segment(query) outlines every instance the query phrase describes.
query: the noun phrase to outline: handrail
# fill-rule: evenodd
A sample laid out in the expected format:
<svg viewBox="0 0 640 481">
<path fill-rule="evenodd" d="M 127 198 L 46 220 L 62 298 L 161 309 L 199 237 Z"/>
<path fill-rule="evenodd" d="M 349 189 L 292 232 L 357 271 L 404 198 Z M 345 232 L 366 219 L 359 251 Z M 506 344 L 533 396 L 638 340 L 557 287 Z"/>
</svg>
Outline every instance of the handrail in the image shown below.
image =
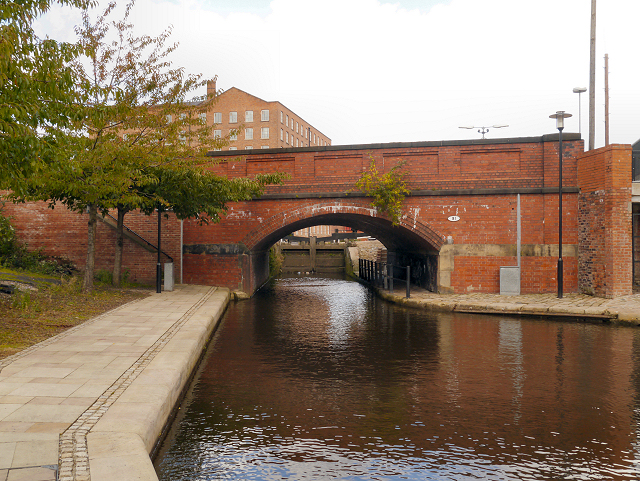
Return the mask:
<svg viewBox="0 0 640 481">
<path fill-rule="evenodd" d="M 411 267 L 409 265 L 405 266 L 395 266 L 390 263 L 377 263 L 379 262 L 360 258 L 358 274 L 359 278 L 370 283 L 374 286 L 379 286 L 389 290 L 392 295 L 394 288 L 393 279 L 400 281 L 403 279 L 393 277 L 393 268 L 396 267 L 406 270 L 406 276 L 405 280 L 406 284 L 406 298 L 410 298 Z"/>
<path fill-rule="evenodd" d="M 158 250 L 157 246 L 156 246 L 134 231 L 125 225 L 123 223 L 123 228 L 127 230 L 127 232 L 136 237 L 145 243 L 149 246 L 157 251 Z M 174 260 L 167 252 L 160 250 L 161 254 L 165 255 L 173 264 Z M 113 216 L 107 212 L 104 212 L 105 215 L 109 217 L 117 223 L 117 219 Z"/>
</svg>

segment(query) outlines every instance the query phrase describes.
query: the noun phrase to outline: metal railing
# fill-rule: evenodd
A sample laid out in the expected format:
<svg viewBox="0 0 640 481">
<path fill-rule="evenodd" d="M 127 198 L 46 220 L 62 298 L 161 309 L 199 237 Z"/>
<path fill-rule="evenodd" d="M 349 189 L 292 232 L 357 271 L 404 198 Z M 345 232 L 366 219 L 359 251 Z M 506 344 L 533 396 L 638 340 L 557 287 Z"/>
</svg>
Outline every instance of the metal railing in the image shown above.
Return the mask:
<svg viewBox="0 0 640 481">
<path fill-rule="evenodd" d="M 369 283 L 375 287 L 383 288 L 393 294 L 394 290 L 394 280 L 401 281 L 405 281 L 406 293 L 406 298 L 410 298 L 411 266 L 395 266 L 390 263 L 385 263 L 373 261 L 365 259 L 359 259 L 359 278 Z M 405 279 L 393 277 L 394 267 L 400 269 L 406 273 Z"/>
<path fill-rule="evenodd" d="M 135 237 L 157 252 L 158 247 L 125 225 L 123 225 L 124 230 L 126 230 L 130 235 Z M 161 249 L 161 254 L 167 257 L 172 264 L 174 262 L 173 258 L 169 254 L 162 250 Z M 112 226 L 114 229 L 117 225 L 117 218 L 107 212 L 106 211 L 105 215 L 115 221 L 116 226 Z"/>
</svg>

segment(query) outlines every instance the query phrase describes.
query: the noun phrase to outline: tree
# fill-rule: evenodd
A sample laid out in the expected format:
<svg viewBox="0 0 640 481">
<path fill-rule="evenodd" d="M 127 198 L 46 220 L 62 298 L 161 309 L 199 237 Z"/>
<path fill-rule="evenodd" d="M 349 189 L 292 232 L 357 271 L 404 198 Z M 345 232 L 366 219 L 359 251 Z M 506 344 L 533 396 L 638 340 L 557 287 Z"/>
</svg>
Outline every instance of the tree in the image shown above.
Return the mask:
<svg viewBox="0 0 640 481">
<path fill-rule="evenodd" d="M 86 9 L 92 2 L 86 0 L 59 0 L 55 2 L 47 0 L 24 0 L 19 2 L 15 1 L 0 2 L 0 189 L 10 188 L 17 192 L 21 191 L 25 179 L 54 161 L 60 153 L 59 147 L 66 142 L 67 133 L 72 121 L 79 117 L 77 95 L 73 73 L 68 63 L 80 52 L 77 45 L 57 42 L 52 39 L 39 40 L 32 27 L 32 22 L 47 11 L 53 2 Z"/>
<path fill-rule="evenodd" d="M 84 100 L 82 117 L 72 124 L 74 135 L 63 164 L 30 179 L 27 199 L 47 199 L 52 206 L 59 202 L 78 212 L 88 212 L 88 244 L 83 290 L 88 292 L 93 286 L 96 223 L 98 211 L 118 210 L 116 253 L 114 276 L 115 283 L 120 284 L 124 217 L 128 211 L 139 209 L 145 212 L 170 209 L 183 217 L 200 216 L 198 209 L 215 219 L 225 202 L 257 192 L 262 183 L 230 181 L 223 178 L 214 179 L 203 171 L 204 153 L 225 144 L 226 139 L 214 139 L 203 115 L 213 100 L 213 96 L 186 98 L 196 89 L 206 85 L 201 76 L 185 75 L 182 68 L 172 68 L 167 56 L 177 47 L 165 45 L 170 33 L 169 29 L 157 37 L 135 36 L 128 20 L 134 1 L 126 6 L 124 18 L 118 21 L 108 21 L 116 3 L 112 1 L 93 23 L 86 9 L 76 32 L 86 58 L 79 58 L 71 64 L 77 80 L 79 94 Z"/>
<path fill-rule="evenodd" d="M 402 208 L 404 199 L 410 192 L 407 188 L 404 179 L 404 173 L 399 171 L 406 162 L 402 161 L 393 166 L 387 173 L 381 174 L 378 170 L 375 163 L 375 159 L 370 155 L 371 162 L 368 170 L 364 172 L 356 183 L 356 187 L 369 196 L 373 197 L 372 206 L 387 214 L 391 220 L 394 226 L 399 224 L 402 216 Z"/>
</svg>

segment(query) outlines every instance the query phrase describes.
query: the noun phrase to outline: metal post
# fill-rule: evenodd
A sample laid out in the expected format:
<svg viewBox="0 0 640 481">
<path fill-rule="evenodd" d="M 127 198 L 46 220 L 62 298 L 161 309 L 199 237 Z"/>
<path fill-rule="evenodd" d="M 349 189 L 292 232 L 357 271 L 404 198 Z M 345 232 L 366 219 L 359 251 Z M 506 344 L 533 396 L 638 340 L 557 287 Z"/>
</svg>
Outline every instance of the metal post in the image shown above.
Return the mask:
<svg viewBox="0 0 640 481">
<path fill-rule="evenodd" d="M 595 145 L 595 65 L 596 43 L 596 0 L 591 0 L 591 17 L 590 40 L 590 70 L 589 93 L 589 146 L 588 150 L 593 150 Z"/>
<path fill-rule="evenodd" d="M 563 298 L 563 268 L 562 245 L 562 204 L 563 182 L 562 169 L 563 171 L 563 158 L 562 135 L 563 128 L 559 128 L 559 201 L 559 254 L 557 270 L 558 282 L 558 298 Z"/>
<path fill-rule="evenodd" d="M 388 273 L 389 281 L 389 291 L 392 295 L 393 293 L 393 266 L 392 264 L 388 264 L 388 268 L 389 274 Z"/>
<path fill-rule="evenodd" d="M 161 278 L 162 274 L 161 265 L 161 210 L 162 209 L 158 208 L 158 228 L 157 251 L 157 258 L 156 281 L 156 292 L 161 294 Z"/>
<path fill-rule="evenodd" d="M 406 298 L 410 298 L 410 267 L 409 264 L 406 268 Z"/>
<path fill-rule="evenodd" d="M 383 287 L 386 291 L 388 288 L 388 267 L 387 267 L 383 264 L 381 269 L 383 280 Z"/>
</svg>

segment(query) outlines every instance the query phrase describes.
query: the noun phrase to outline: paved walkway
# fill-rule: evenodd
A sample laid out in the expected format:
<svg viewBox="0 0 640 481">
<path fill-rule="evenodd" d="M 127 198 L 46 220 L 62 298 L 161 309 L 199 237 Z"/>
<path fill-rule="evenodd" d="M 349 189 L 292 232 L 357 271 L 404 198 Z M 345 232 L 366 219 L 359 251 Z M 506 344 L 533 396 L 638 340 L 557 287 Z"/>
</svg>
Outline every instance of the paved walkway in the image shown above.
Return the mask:
<svg viewBox="0 0 640 481">
<path fill-rule="evenodd" d="M 547 316 L 590 318 L 595 320 L 600 319 L 616 324 L 640 326 L 640 293 L 611 299 L 607 299 L 572 293 L 564 295 L 562 299 L 558 299 L 556 294 L 533 294 L 514 296 L 503 296 L 496 294 L 435 294 L 423 289 L 412 287 L 409 300 L 405 296 L 405 286 L 401 284 L 400 288 L 396 287 L 393 295 L 383 290 L 377 290 L 380 295 L 390 301 L 418 308 L 445 311 Z"/>
<path fill-rule="evenodd" d="M 229 290 L 198 286 L 180 286 L 176 291 L 153 295 L 117 308 L 0 362 L 0 481 L 54 481 L 57 474 L 59 481 L 157 480 L 149 455 L 194 367 L 212 331 L 230 299 Z"/>
</svg>

